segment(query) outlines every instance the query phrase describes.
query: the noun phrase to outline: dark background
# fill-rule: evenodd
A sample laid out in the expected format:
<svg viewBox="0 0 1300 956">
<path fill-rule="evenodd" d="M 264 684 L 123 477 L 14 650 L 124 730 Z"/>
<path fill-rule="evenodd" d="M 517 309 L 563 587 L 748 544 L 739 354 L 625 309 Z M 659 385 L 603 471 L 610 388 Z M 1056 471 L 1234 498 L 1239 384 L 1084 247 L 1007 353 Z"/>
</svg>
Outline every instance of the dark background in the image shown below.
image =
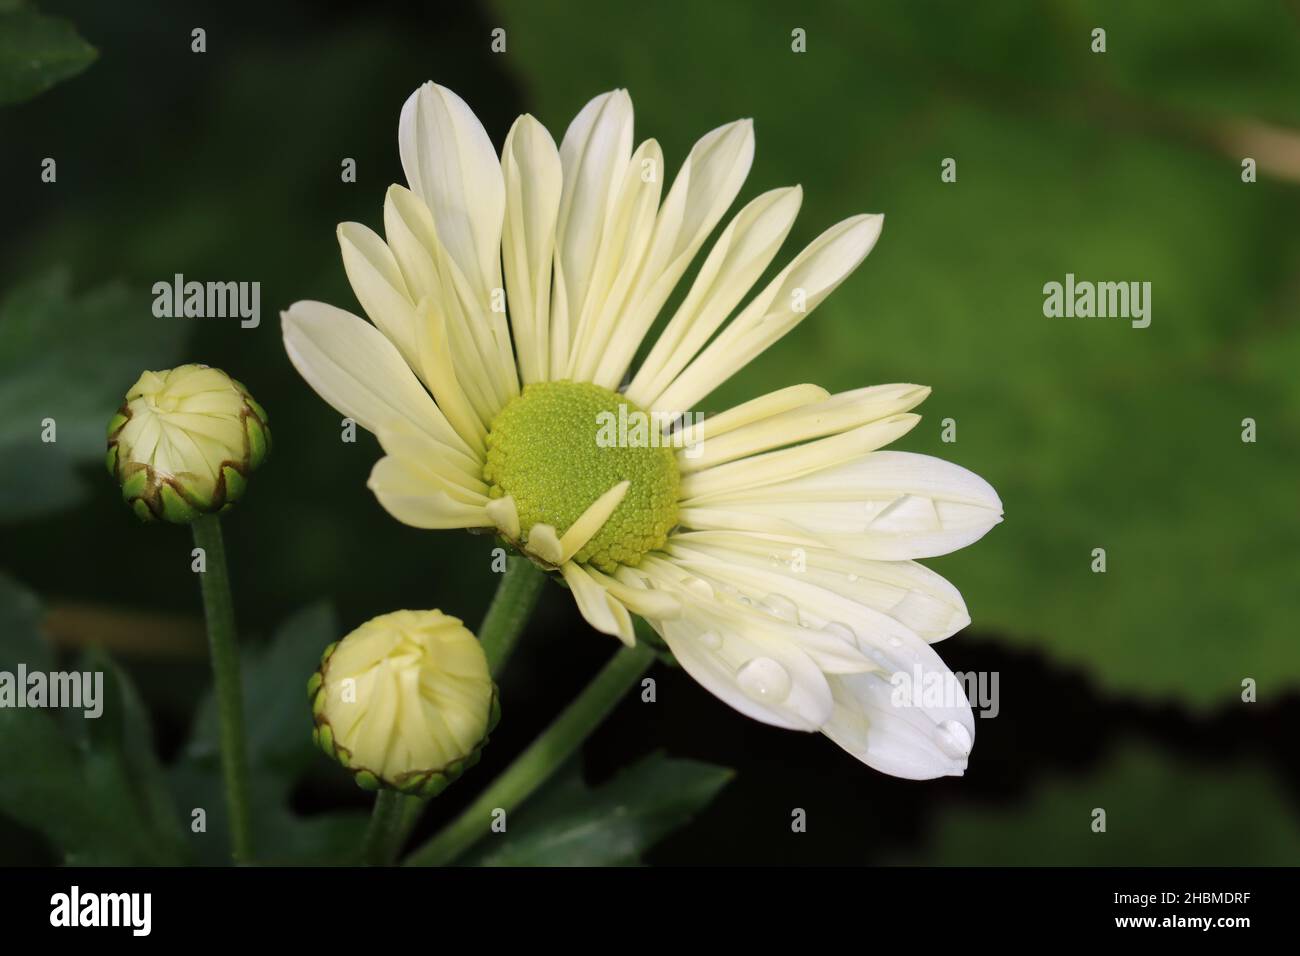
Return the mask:
<svg viewBox="0 0 1300 956">
<path fill-rule="evenodd" d="M 975 624 L 938 648 L 953 670 L 999 673 L 1000 715 L 981 721 L 968 775 L 924 784 L 890 779 L 859 765 L 824 738 L 770 729 L 735 714 L 676 669 L 657 665 L 658 704 L 626 700 L 585 749 L 587 779 L 597 782 L 651 749 L 732 767 L 737 775 L 701 815 L 648 853 L 650 863 L 1295 863 L 1300 849 L 1296 611 L 1300 254 L 1299 217 L 1300 19 L 1293 3 L 1153 5 L 1039 3 L 974 10 L 959 4 L 636 4 L 625 11 L 563 3 L 50 3 L 41 9 L 69 18 L 100 55 L 85 73 L 0 114 L 0 295 L 57 266 L 67 267 L 74 296 L 116 282 L 136 363 L 205 361 L 240 378 L 272 416 L 275 452 L 225 526 L 240 621 L 252 646 L 298 609 L 326 598 L 345 630 L 391 608 L 437 606 L 475 625 L 491 596 L 490 538 L 413 530 L 390 520 L 363 485 L 379 449 L 369 434 L 342 445 L 337 418 L 293 372 L 280 345 L 278 311 L 303 298 L 355 309 L 333 233 L 340 220 L 379 226 L 384 188 L 402 178 L 396 147 L 397 111 L 417 84 L 431 78 L 462 94 L 499 146 L 516 114 L 534 112 L 557 138 L 589 96 L 626 85 L 637 108 L 637 138 L 659 137 L 672 171 L 698 136 L 730 118 L 755 116 L 758 153 L 739 203 L 774 185 L 802 181 L 807 201 L 779 265 L 830 223 L 858 211 L 887 213 L 880 247 L 814 317 L 709 400 L 712 409 L 801 380 L 841 389 L 896 380 L 934 385 L 923 423 L 900 447 L 940 454 L 985 475 L 1003 495 L 1008 521 L 967 553 L 932 563 L 963 590 Z M 186 529 L 137 525 L 95 459 L 77 465 L 82 493 L 26 513 L 18 490 L 0 526 L 0 568 L 42 597 L 49 635 L 65 649 L 103 644 L 138 681 L 165 760 L 180 754 L 208 674 Z M 507 715 L 478 769 L 438 800 L 425 829 L 462 807 L 584 683 L 614 647 L 584 624 L 565 593 L 550 586 L 501 685 Z M 150 286 L 179 272 L 188 278 L 261 281 L 262 326 L 243 331 L 234 320 L 193 320 L 155 337 Z M 1041 285 L 1070 271 L 1082 278 L 1153 281 L 1153 325 L 1043 318 Z M 368 798 L 319 758 L 291 792 L 300 815 L 368 805 Z M 53 862 L 55 849 L 0 814 L 0 862 Z M 1261 127 L 1276 131 L 1255 184 L 1241 183 L 1239 164 Z M 134 371 L 106 391 L 102 422 L 134 379 Z M 38 183 L 43 156 L 58 157 L 58 185 Z M 1093 26 L 1108 28 L 1108 52 L 1088 50 Z M 1260 421 L 1257 445 L 1239 440 L 1245 416 Z M 958 183 L 940 183 L 939 162 L 957 158 Z M 1107 574 L 1090 572 L 1092 548 L 1108 548 Z M 939 442 L 944 416 L 958 420 L 958 443 Z M 1108 833 L 1090 832 L 1092 808 L 1107 808 Z M 207 53 L 190 53 L 192 27 L 207 29 Z M 793 27 L 807 29 L 808 53 L 789 51 Z M 343 157 L 357 160 L 358 183 L 339 182 Z M 507 53 L 489 51 L 493 27 L 507 28 Z M 808 810 L 808 833 L 790 832 L 794 807 Z M 1258 681 L 1259 702 L 1240 701 L 1242 679 Z"/>
</svg>

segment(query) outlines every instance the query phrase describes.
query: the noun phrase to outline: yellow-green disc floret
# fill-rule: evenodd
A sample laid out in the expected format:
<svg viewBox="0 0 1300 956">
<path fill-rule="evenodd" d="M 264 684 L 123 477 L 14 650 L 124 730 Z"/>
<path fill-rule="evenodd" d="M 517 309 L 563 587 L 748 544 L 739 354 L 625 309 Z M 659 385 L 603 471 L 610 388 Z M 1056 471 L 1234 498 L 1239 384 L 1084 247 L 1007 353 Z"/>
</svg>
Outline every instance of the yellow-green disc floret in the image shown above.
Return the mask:
<svg viewBox="0 0 1300 956">
<path fill-rule="evenodd" d="M 493 498 L 512 495 L 524 535 L 537 522 L 552 525 L 560 536 L 601 496 L 622 481 L 630 481 L 628 491 L 609 519 L 573 559 L 612 573 L 620 564 L 635 565 L 645 553 L 663 546 L 678 517 L 679 476 L 673 449 L 666 446 L 650 416 L 621 395 L 594 384 L 560 381 L 529 384 L 496 415 L 488 434 L 484 477 Z"/>
</svg>

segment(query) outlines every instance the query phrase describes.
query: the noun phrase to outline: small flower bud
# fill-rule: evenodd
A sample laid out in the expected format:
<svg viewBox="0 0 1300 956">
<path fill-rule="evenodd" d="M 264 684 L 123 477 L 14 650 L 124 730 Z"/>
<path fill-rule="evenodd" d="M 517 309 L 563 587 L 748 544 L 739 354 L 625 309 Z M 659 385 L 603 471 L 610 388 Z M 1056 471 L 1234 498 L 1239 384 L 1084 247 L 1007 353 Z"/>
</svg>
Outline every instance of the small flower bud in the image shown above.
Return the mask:
<svg viewBox="0 0 1300 956">
<path fill-rule="evenodd" d="M 320 667 L 307 683 L 315 722 L 313 737 L 322 750 L 352 772 L 358 785 L 370 791 L 384 786 L 424 798 L 436 795 L 475 763 L 499 717 L 498 698 L 480 642 L 460 621 L 437 610 L 394 612 L 376 617 L 325 649 Z"/>
<path fill-rule="evenodd" d="M 271 439 L 267 414 L 240 383 L 220 370 L 195 363 L 160 372 L 146 371 L 125 395 L 125 403 L 108 424 L 107 468 L 121 486 L 124 499 L 141 519 L 188 523 L 200 515 L 226 510 L 243 495 L 249 474 L 260 465 L 270 451 Z"/>
</svg>

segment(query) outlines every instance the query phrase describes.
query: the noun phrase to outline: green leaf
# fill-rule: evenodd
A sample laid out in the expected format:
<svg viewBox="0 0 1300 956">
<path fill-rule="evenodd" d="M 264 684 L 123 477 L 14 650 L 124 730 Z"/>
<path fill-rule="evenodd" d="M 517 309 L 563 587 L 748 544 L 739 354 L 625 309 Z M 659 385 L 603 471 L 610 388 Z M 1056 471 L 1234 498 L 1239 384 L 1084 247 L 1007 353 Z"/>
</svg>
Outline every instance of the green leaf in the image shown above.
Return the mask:
<svg viewBox="0 0 1300 956">
<path fill-rule="evenodd" d="M 185 336 L 184 322 L 153 317 L 147 296 L 134 294 L 122 283 L 113 283 L 74 298 L 67 270 L 56 269 L 26 280 L 0 300 L 0 407 L 6 411 L 0 419 L 0 521 L 37 517 L 75 503 L 86 490 L 75 468 L 94 462 L 101 480 L 109 481 L 102 466 L 108 421 L 143 370 L 170 367 L 178 355 Z M 54 422 L 53 442 L 41 440 L 48 419 Z"/>
<path fill-rule="evenodd" d="M 1292 637 L 1300 606 L 1293 568 L 1300 513 L 1295 507 L 1295 462 L 1300 459 L 1300 394 L 1293 366 L 1300 344 L 1294 313 L 1300 188 L 1265 174 L 1253 185 L 1240 182 L 1240 158 L 1213 131 L 1258 107 L 1264 119 L 1300 123 L 1295 87 L 1300 41 L 1279 4 L 1266 4 L 1259 23 L 1228 8 L 1191 14 L 1201 31 L 1177 27 L 1171 51 L 1165 18 L 1134 10 L 1115 15 L 1105 55 L 1088 51 L 1090 24 L 1065 0 L 1033 20 L 1009 9 L 972 19 L 959 4 L 816 5 L 798 13 L 731 0 L 701 5 L 671 0 L 649 22 L 635 6 L 590 3 L 562 18 L 546 3 L 500 5 L 498 14 L 511 34 L 529 38 L 510 53 L 535 112 L 557 137 L 589 97 L 626 84 L 637 107 L 637 138 L 655 136 L 678 163 L 701 134 L 735 117 L 754 116 L 758 143 L 752 173 L 735 207 L 778 184 L 803 183 L 804 207 L 774 270 L 828 226 L 856 212 L 885 212 L 886 228 L 872 256 L 808 320 L 700 405 L 708 413 L 800 381 L 840 391 L 889 381 L 932 385 L 921 424 L 896 447 L 948 458 L 988 478 L 1003 497 L 1007 520 L 978 545 L 931 563 L 963 591 L 976 627 L 1085 669 L 1107 690 L 1210 707 L 1238 693 L 1242 677 L 1266 675 L 1276 692 L 1300 686 L 1300 645 Z M 1136 330 L 1124 319 L 1045 318 L 1042 286 L 1068 274 L 1087 280 L 1152 282 L 1152 327 Z M 1197 91 L 1230 76 L 1210 111 L 1197 110 Z M 1107 573 L 1090 572 L 1092 549 L 1107 549 Z M 790 51 L 794 26 L 807 30 L 807 54 Z M 1247 416 L 1260 423 L 1257 443 L 1240 441 Z M 944 157 L 957 159 L 957 182 L 939 179 Z M 957 443 L 941 442 L 941 421 L 956 420 Z M 1191 35 L 1216 37 L 1203 57 Z"/>
<path fill-rule="evenodd" d="M 40 14 L 33 6 L 20 0 L 5 0 L 0 6 L 0 106 L 24 101 L 33 98 L 59 82 L 77 75 L 93 62 L 97 55 L 96 50 L 78 35 L 72 24 L 65 20 Z"/>
<path fill-rule="evenodd" d="M 707 805 L 734 775 L 730 769 L 691 760 L 670 758 L 656 751 L 597 787 L 587 787 L 577 762 L 571 762 L 554 780 L 510 818 L 506 835 L 485 837 L 461 862 L 474 865 L 497 866 L 567 865 L 576 866 L 633 865 L 640 863 L 642 855 L 668 834 L 682 826 Z"/>
<path fill-rule="evenodd" d="M 42 609 L 38 599 L 14 579 L 0 571 L 0 670 L 13 671 L 18 663 L 24 663 L 31 669 L 48 670 L 52 659 L 51 649 L 41 630 Z"/>
<path fill-rule="evenodd" d="M 0 775 L 0 812 L 41 834 L 61 852 L 66 863 L 86 865 L 173 864 L 185 861 L 186 853 L 152 745 L 152 730 L 130 679 L 102 654 L 91 654 L 78 669 L 103 675 L 100 717 L 88 717 L 83 710 L 53 712 L 35 709 L 0 708 L 0 764 L 7 771 Z M 0 620 L 6 626 L 5 649 L 39 646 L 39 603 L 11 581 L 0 581 Z M 43 658 L 26 658 L 30 670 L 50 671 L 51 659 L 47 652 Z"/>
<path fill-rule="evenodd" d="M 1017 805 L 993 807 L 953 806 L 942 813 L 926 839 L 927 849 L 891 862 L 923 865 L 1218 866 L 1292 865 L 1300 855 L 1300 827 L 1293 801 L 1282 784 L 1263 768 L 1246 762 L 1214 767 L 1179 762 L 1146 746 L 1131 746 L 1093 773 L 1049 780 Z M 1094 810 L 1105 810 L 1105 833 L 1093 832 Z"/>
</svg>

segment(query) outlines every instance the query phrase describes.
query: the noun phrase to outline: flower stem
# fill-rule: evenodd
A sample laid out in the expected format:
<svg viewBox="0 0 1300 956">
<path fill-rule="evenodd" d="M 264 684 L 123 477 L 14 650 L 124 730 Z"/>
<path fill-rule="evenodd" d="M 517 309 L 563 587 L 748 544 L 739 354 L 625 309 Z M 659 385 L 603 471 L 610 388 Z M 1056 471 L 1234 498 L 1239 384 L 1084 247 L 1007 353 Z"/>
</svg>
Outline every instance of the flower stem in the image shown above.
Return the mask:
<svg viewBox="0 0 1300 956">
<path fill-rule="evenodd" d="M 478 633 L 492 676 L 497 676 L 503 669 L 546 582 L 546 575 L 526 557 L 513 556 L 507 559 L 507 569 L 500 582 Z"/>
<path fill-rule="evenodd" d="M 493 677 L 502 671 L 540 595 L 547 576 L 528 559 L 516 556 L 508 558 L 506 571 L 499 583 L 478 634 Z M 427 802 L 424 798 L 403 796 L 382 790 L 377 796 L 363 851 L 363 859 L 370 865 L 391 865 L 417 823 Z"/>
<path fill-rule="evenodd" d="M 408 812 L 408 804 L 420 804 L 419 798 L 406 796 L 394 790 L 381 790 L 376 796 L 373 813 L 362 850 L 362 860 L 366 865 L 379 866 L 389 866 L 397 855 L 406 836 L 404 825 Z"/>
<path fill-rule="evenodd" d="M 252 855 L 252 835 L 249 809 L 248 764 L 244 730 L 239 655 L 228 571 L 221 527 L 217 515 L 202 515 L 191 523 L 195 546 L 203 549 L 205 565 L 200 580 L 213 672 L 219 726 L 220 746 L 233 857 L 236 863 L 250 862 Z"/>
<path fill-rule="evenodd" d="M 530 746 L 457 818 L 404 861 L 408 865 L 430 866 L 451 863 L 487 833 L 493 821 L 494 810 L 501 809 L 510 813 L 544 783 L 599 725 L 626 691 L 644 674 L 654 660 L 654 652 L 643 643 L 631 648 L 621 648 L 580 694 Z"/>
</svg>

